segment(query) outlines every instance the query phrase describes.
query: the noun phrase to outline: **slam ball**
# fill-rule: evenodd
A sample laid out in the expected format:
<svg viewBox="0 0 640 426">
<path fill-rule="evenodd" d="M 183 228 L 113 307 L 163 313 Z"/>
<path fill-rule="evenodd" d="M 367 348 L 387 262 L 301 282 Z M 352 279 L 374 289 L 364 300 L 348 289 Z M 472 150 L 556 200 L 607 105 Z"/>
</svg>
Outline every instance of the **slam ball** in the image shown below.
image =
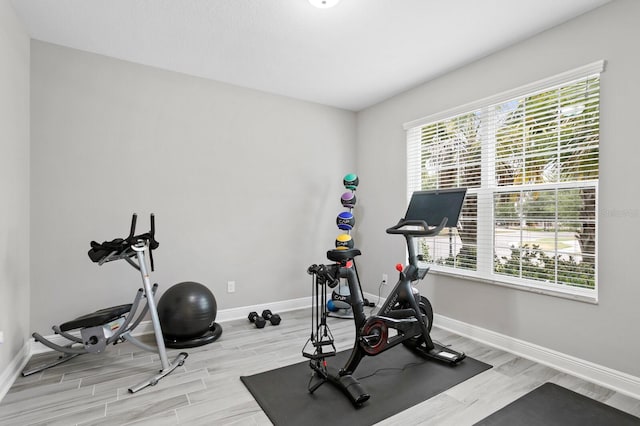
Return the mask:
<svg viewBox="0 0 640 426">
<path fill-rule="evenodd" d="M 344 176 L 343 181 L 345 188 L 352 190 L 356 189 L 359 183 L 359 179 L 357 175 L 353 173 L 351 173 Z"/>
<path fill-rule="evenodd" d="M 341 203 L 344 207 L 349 208 L 354 208 L 356 204 L 356 197 L 354 193 L 352 192 L 346 192 L 342 194 L 341 199 Z"/>
<path fill-rule="evenodd" d="M 335 243 L 335 247 L 338 249 L 350 249 L 354 247 L 354 242 L 352 238 L 349 234 L 341 234 L 337 236 Z"/>
<path fill-rule="evenodd" d="M 348 231 L 352 229 L 353 228 L 355 224 L 355 220 L 352 213 L 348 212 L 342 212 L 337 216 L 336 221 L 336 223 L 339 229 Z"/>
</svg>

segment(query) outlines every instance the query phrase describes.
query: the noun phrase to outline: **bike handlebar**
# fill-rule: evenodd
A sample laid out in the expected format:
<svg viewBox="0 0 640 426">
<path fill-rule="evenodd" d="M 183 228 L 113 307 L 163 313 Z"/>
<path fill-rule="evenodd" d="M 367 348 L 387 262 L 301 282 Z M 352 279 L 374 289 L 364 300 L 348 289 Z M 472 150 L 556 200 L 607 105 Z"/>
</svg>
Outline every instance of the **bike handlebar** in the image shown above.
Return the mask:
<svg viewBox="0 0 640 426">
<path fill-rule="evenodd" d="M 434 227 L 429 226 L 425 220 L 412 220 L 400 219 L 398 223 L 392 227 L 389 228 L 385 231 L 389 234 L 399 234 L 407 236 L 425 237 L 438 235 L 446 225 L 448 221 L 448 217 L 444 217 L 440 224 Z M 402 229 L 406 226 L 417 226 L 423 229 Z"/>
</svg>

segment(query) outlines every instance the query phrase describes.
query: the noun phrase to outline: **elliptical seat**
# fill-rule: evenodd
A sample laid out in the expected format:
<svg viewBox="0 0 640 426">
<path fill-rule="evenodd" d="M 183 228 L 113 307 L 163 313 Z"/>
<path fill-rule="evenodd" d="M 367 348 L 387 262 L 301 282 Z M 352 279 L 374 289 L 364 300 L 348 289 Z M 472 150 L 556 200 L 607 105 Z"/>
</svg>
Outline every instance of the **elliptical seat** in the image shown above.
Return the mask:
<svg viewBox="0 0 640 426">
<path fill-rule="evenodd" d="M 96 311 L 79 317 L 75 319 L 64 323 L 59 326 L 60 331 L 69 331 L 81 328 L 100 326 L 111 322 L 130 312 L 132 304 L 125 304 L 102 309 Z"/>
</svg>

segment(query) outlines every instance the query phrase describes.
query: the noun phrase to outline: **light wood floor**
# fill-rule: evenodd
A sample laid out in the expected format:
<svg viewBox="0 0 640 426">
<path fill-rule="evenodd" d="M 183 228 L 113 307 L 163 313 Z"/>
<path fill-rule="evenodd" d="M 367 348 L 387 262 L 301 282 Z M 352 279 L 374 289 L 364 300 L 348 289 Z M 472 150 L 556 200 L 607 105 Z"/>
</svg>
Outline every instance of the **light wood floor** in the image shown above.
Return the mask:
<svg viewBox="0 0 640 426">
<path fill-rule="evenodd" d="M 240 320 L 223 323 L 223 336 L 211 345 L 187 350 L 190 355 L 185 364 L 157 384 L 132 395 L 126 389 L 159 370 L 159 357 L 140 350 L 128 343 L 112 346 L 106 353 L 99 355 L 84 355 L 64 364 L 26 378 L 20 377 L 0 404 L 0 425 L 172 425 L 177 424 L 200 425 L 270 425 L 270 421 L 241 382 L 238 376 L 254 374 L 302 361 L 301 350 L 310 333 L 310 310 L 281 313 L 282 323 L 259 330 L 247 321 Z M 547 381 L 553 382 L 640 417 L 640 401 L 631 398 L 522 358 L 434 328 L 432 336 L 438 340 L 494 367 L 422 403 L 383 421 L 378 425 L 471 425 Z M 348 320 L 331 319 L 330 325 L 340 350 L 349 348 L 353 338 L 353 322 Z M 50 353 L 34 356 L 30 365 L 52 357 Z M 340 425 L 338 418 L 332 425 Z"/>
</svg>

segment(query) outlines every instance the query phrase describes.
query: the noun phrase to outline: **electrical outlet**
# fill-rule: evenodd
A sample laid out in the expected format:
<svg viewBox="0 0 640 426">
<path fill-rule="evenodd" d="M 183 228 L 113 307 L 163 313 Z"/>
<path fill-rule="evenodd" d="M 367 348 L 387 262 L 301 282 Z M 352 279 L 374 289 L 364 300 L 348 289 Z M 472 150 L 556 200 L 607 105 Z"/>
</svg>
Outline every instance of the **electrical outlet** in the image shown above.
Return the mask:
<svg viewBox="0 0 640 426">
<path fill-rule="evenodd" d="M 382 274 L 382 282 L 385 286 L 388 282 L 388 275 L 386 274 Z"/>
<path fill-rule="evenodd" d="M 228 281 L 227 286 L 227 292 L 230 293 L 234 293 L 236 289 L 236 285 L 235 281 Z"/>
</svg>

